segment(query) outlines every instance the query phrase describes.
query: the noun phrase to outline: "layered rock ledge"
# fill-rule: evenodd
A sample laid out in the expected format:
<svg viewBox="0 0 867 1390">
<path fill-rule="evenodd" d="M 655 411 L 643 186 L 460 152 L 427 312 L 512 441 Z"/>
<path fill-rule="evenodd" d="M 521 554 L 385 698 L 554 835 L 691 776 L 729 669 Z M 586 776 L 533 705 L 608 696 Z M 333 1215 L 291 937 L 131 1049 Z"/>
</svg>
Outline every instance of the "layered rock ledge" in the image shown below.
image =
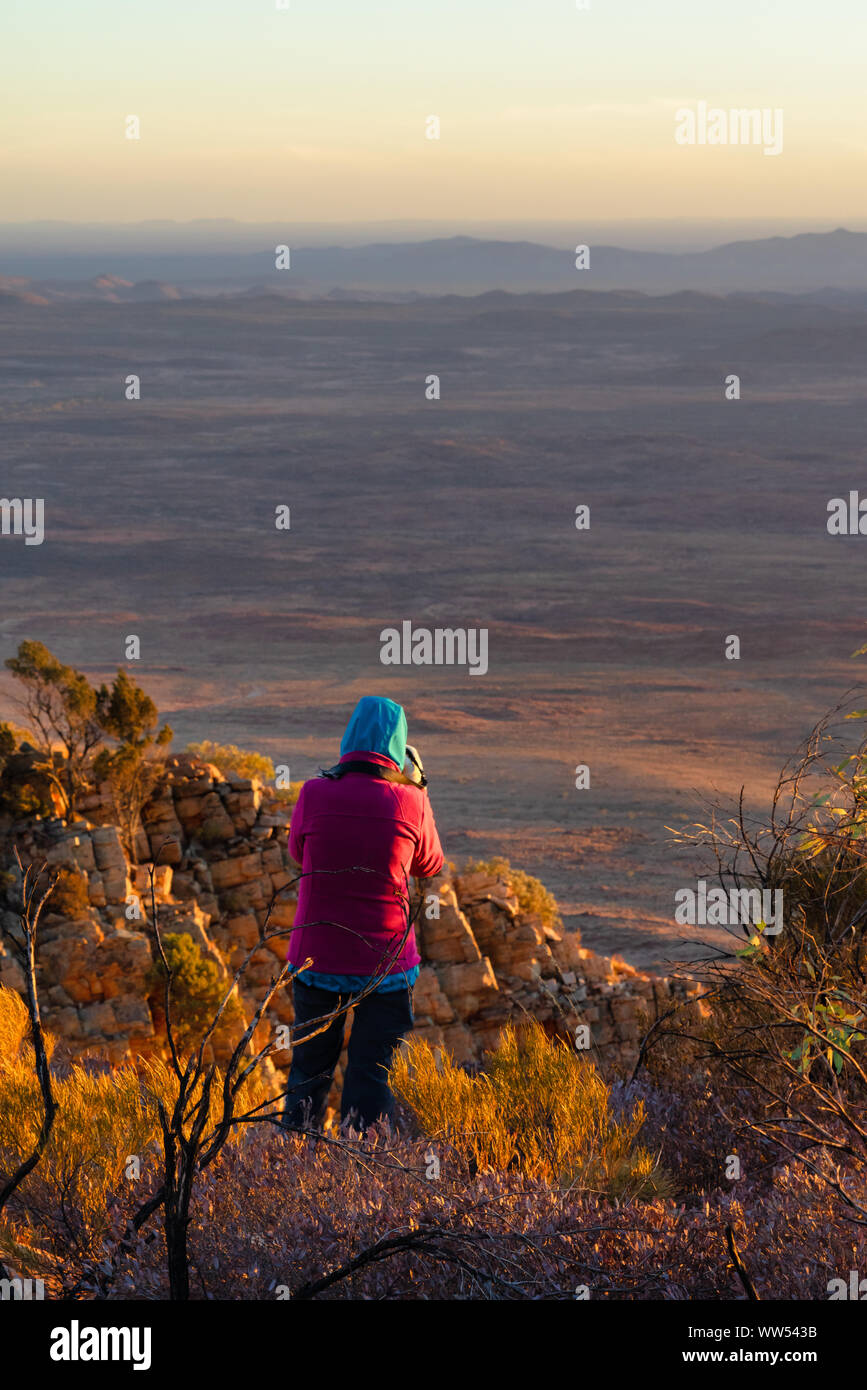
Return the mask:
<svg viewBox="0 0 867 1390">
<path fill-rule="evenodd" d="M 165 779 L 144 810 L 136 851 L 140 863 L 131 864 L 111 815 L 109 790 L 97 791 L 81 804 L 81 820 L 26 820 L 9 827 L 4 922 L 15 931 L 13 844 L 26 862 L 46 860 L 51 867 L 68 870 L 83 887 L 78 907 L 45 913 L 40 930 L 39 979 L 46 1026 L 59 1036 L 72 1057 L 102 1056 L 113 1063 L 163 1052 L 165 1041 L 147 1000 L 147 979 L 154 960 L 149 868 L 155 861 L 154 890 L 161 932 L 188 933 L 228 980 L 248 951 L 256 948 L 240 987 L 240 1001 L 248 1020 L 265 995 L 285 953 L 288 937 L 256 947 L 269 904 L 277 892 L 268 930 L 292 928 L 297 900 L 289 887 L 297 871 L 287 852 L 287 834 L 291 808 L 265 786 L 183 754 L 168 759 Z M 699 991 L 689 980 L 653 977 L 582 947 L 580 937 L 522 908 L 506 872 L 483 870 L 461 874 L 449 872 L 418 886 L 422 901 L 416 933 L 424 963 L 414 993 L 416 1035 L 450 1051 L 458 1062 L 479 1062 L 507 1021 L 533 1017 L 565 1035 L 587 1025 L 590 1049 L 600 1062 L 630 1063 L 647 1023 Z M 294 1021 L 289 990 L 277 994 L 256 1039 L 260 1047 L 273 1038 L 276 1026 Z M 0 945 L 0 983 L 23 991 L 24 979 L 12 952 Z M 273 1054 L 273 1082 L 291 1061 L 288 1050 Z"/>
</svg>

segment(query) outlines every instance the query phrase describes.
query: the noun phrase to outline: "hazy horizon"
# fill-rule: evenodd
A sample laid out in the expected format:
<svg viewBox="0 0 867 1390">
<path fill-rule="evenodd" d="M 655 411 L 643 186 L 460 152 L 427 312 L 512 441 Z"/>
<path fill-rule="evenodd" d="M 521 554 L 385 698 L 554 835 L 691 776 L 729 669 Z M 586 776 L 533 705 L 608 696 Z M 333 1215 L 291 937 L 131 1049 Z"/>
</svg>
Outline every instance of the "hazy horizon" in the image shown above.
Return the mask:
<svg viewBox="0 0 867 1390">
<path fill-rule="evenodd" d="M 825 216 L 806 218 L 654 219 L 640 218 L 603 221 L 582 219 L 524 220 L 391 218 L 360 221 L 353 220 L 307 221 L 206 216 L 189 218 L 69 219 L 60 218 L 0 219 L 0 251 L 16 246 L 16 231 L 28 238 L 24 244 L 32 247 L 31 235 L 34 228 L 43 229 L 48 236 L 62 232 L 77 238 L 78 245 L 89 235 L 116 228 L 128 233 L 140 230 L 145 238 L 197 229 L 217 238 L 223 233 L 258 244 L 263 231 L 289 231 L 311 244 L 360 245 L 380 241 L 402 243 L 463 236 L 494 240 L 529 241 L 543 245 L 559 246 L 579 234 L 597 241 L 650 250 L 703 250 L 741 240 L 757 240 L 836 231 L 867 232 L 867 216 L 836 224 Z"/>
</svg>

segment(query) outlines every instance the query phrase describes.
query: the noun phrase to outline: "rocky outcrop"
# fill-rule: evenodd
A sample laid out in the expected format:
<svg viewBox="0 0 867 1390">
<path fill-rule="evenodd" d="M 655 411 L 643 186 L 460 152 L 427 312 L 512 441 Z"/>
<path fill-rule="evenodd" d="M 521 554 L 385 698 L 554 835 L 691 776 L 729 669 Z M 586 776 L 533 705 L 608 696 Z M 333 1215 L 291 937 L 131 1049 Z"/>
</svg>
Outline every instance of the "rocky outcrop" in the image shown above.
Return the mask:
<svg viewBox="0 0 867 1390">
<path fill-rule="evenodd" d="M 265 995 L 285 954 L 287 937 L 262 945 L 259 937 L 270 907 L 269 931 L 287 931 L 294 922 L 293 866 L 286 845 L 290 808 L 264 786 L 181 754 L 168 761 L 165 779 L 145 809 L 137 849 L 144 863 L 130 864 L 103 791 L 82 804 L 88 819 L 24 822 L 10 829 L 23 858 L 72 872 L 85 888 L 81 907 L 70 916 L 46 913 L 40 932 L 39 970 L 46 1025 L 60 1036 L 73 1056 L 102 1055 L 114 1061 L 162 1050 L 164 1044 L 147 1002 L 147 978 L 153 962 L 151 883 L 162 932 L 189 933 L 228 980 L 248 954 L 252 953 L 240 986 L 240 1001 L 249 1019 Z M 652 978 L 582 947 L 579 937 L 522 908 L 510 881 L 482 871 L 454 876 L 447 874 L 422 884 L 417 934 L 424 963 L 413 995 L 417 1035 L 449 1051 L 459 1062 L 478 1062 L 507 1022 L 533 1016 L 563 1034 L 585 1027 L 583 1040 L 600 1060 L 622 1062 L 634 1057 L 646 1021 L 697 991 L 688 981 Z M 274 1000 L 258 1041 L 262 1045 L 279 1025 L 293 1022 L 291 993 L 283 990 Z M 24 978 L 12 954 L 0 945 L 0 983 L 22 990 Z M 288 1051 L 273 1056 L 277 1072 L 290 1064 Z M 14 931 L 16 921 L 10 898 L 3 919 Z M 15 875 L 9 860 L 6 882 Z"/>
<path fill-rule="evenodd" d="M 89 819 L 76 821 L 38 820 L 12 825 L 10 835 L 25 862 L 46 860 L 50 868 L 68 871 L 85 884 L 87 906 L 71 917 L 52 912 L 50 901 L 40 927 L 39 969 L 46 1025 L 60 1036 L 73 1056 L 100 1055 L 116 1061 L 164 1048 L 147 1001 L 147 978 L 154 960 L 151 884 L 162 933 L 188 933 L 228 981 L 249 950 L 256 948 L 269 905 L 277 891 L 291 882 L 291 865 L 285 845 L 290 808 L 257 783 L 180 754 L 168 761 L 164 782 L 144 810 L 137 849 L 145 862 L 130 864 L 116 826 L 105 822 L 112 810 L 107 787 L 81 803 Z M 263 997 L 274 972 L 275 948 L 255 949 L 240 989 L 240 1001 L 249 1019 Z M 12 952 L 0 946 L 0 984 L 23 988 L 22 972 Z M 275 905 L 269 930 L 292 925 L 294 900 Z M 12 883 L 3 921 L 14 931 L 14 863 L 4 865 Z M 274 1011 L 286 1022 L 286 1006 L 281 1003 Z"/>
<path fill-rule="evenodd" d="M 699 987 L 686 979 L 650 978 L 618 959 L 601 956 L 581 946 L 579 935 L 562 931 L 536 914 L 523 911 L 510 882 L 484 871 L 454 878 L 444 877 L 424 887 L 430 898 L 420 915 L 419 944 L 425 962 L 415 989 L 416 1035 L 449 1049 L 459 1061 L 476 1061 L 494 1045 L 505 1022 L 531 1017 L 588 1048 L 602 1061 L 627 1063 L 635 1057 L 642 1032 L 660 1013 L 699 994 Z"/>
</svg>

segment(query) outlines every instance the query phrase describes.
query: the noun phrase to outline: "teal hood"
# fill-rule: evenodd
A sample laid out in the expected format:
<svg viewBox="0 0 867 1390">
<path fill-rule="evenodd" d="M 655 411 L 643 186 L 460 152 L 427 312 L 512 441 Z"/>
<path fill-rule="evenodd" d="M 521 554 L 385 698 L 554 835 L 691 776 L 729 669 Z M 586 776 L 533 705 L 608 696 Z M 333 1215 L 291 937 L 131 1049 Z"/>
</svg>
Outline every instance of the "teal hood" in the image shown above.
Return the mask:
<svg viewBox="0 0 867 1390">
<path fill-rule="evenodd" d="M 407 724 L 405 713 L 402 707 L 388 698 L 367 696 L 360 699 L 350 719 L 340 745 L 341 758 L 351 752 L 371 752 L 386 756 L 402 770 L 406 758 Z"/>
</svg>

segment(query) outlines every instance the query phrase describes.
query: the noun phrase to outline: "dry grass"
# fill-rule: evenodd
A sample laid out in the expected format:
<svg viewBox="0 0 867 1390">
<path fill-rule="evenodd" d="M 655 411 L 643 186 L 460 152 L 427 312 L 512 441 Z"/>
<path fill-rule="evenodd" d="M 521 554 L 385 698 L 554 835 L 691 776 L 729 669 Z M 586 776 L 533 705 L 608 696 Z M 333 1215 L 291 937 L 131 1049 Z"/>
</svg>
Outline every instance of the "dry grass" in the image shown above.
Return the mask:
<svg viewBox="0 0 867 1390">
<path fill-rule="evenodd" d="M 762 1298 L 827 1299 L 828 1282 L 864 1265 L 866 1230 L 840 1220 L 827 1184 L 794 1168 L 775 1173 L 745 1158 L 745 1177 L 726 1182 L 718 1159 L 735 1150 L 721 1116 L 698 1095 L 658 1091 L 646 1080 L 617 1101 L 588 1062 L 534 1031 L 507 1035 L 485 1078 L 471 1078 L 418 1043 L 398 1065 L 408 1101 L 415 1095 L 427 1137 L 369 1136 L 364 1146 L 334 1138 L 317 1142 L 277 1133 L 269 1126 L 246 1127 L 196 1182 L 190 1229 L 194 1298 L 273 1300 L 327 1277 L 326 1299 L 574 1299 L 577 1285 L 586 1285 L 593 1299 L 730 1299 L 744 1296 L 726 1254 L 725 1231 L 729 1225 Z M 24 1276 L 45 1277 L 51 1297 L 165 1299 L 169 1291 L 159 1211 L 137 1237 L 127 1238 L 129 1218 L 163 1180 L 155 1097 L 173 1098 L 176 1086 L 167 1067 L 123 1068 L 102 1075 L 54 1068 L 59 1114 L 47 1153 L 10 1202 L 0 1226 L 0 1256 Z M 39 1113 L 28 1050 L 26 1010 L 18 996 L 0 989 L 0 1169 L 10 1167 L 34 1135 Z M 645 1125 L 682 1178 L 694 1174 L 687 1202 L 652 1193 L 642 1202 L 611 1201 L 611 1194 L 641 1193 L 654 1166 L 636 1141 L 645 1115 L 635 1090 L 648 1102 Z M 380 1261 L 364 1263 L 364 1252 L 394 1233 L 425 1239 Z M 431 1139 L 452 1136 L 440 1149 L 441 1169 L 432 1179 L 427 1165 Z M 125 1158 L 136 1152 L 142 1159 L 140 1180 L 129 1177 Z"/>
<path fill-rule="evenodd" d="M 72 1243 L 91 1250 L 107 1231 L 109 1197 L 125 1186 L 133 1193 L 143 1171 L 146 1177 L 158 1171 L 160 1139 L 159 1100 L 170 1110 L 176 1101 L 179 1086 L 172 1068 L 159 1059 L 139 1060 L 135 1066 L 128 1064 L 103 1071 L 76 1064 L 51 1078 L 58 1109 L 45 1153 L 36 1169 L 28 1176 L 0 1224 L 0 1258 L 7 1256 L 27 1268 L 27 1250 L 43 1252 Z M 0 987 L 0 1172 L 11 1172 L 32 1150 L 42 1122 L 42 1101 L 28 1038 L 29 1022 L 26 1006 L 16 992 Z M 238 1106 L 243 1111 L 265 1099 L 263 1087 L 248 1083 Z M 219 1084 L 211 1094 L 211 1121 L 217 1121 L 222 1103 Z M 59 1230 L 47 1213 L 63 1213 L 63 1227 Z M 45 1034 L 49 1057 L 54 1049 L 54 1038 Z"/>
<path fill-rule="evenodd" d="M 576 1054 L 563 1041 L 549 1038 L 538 1024 L 533 1023 L 519 1031 L 507 1026 L 483 1073 L 473 1077 L 455 1065 L 447 1054 L 438 1058 L 426 1042 L 412 1042 L 396 1056 L 389 1080 L 394 1092 L 409 1106 L 426 1137 L 450 1144 L 478 1171 L 515 1169 L 523 1175 L 558 1185 L 620 1197 L 666 1196 L 671 1186 L 651 1154 L 637 1143 L 645 1116 L 640 1102 L 625 1118 L 612 1115 L 608 1088 L 591 1060 Z"/>
</svg>

